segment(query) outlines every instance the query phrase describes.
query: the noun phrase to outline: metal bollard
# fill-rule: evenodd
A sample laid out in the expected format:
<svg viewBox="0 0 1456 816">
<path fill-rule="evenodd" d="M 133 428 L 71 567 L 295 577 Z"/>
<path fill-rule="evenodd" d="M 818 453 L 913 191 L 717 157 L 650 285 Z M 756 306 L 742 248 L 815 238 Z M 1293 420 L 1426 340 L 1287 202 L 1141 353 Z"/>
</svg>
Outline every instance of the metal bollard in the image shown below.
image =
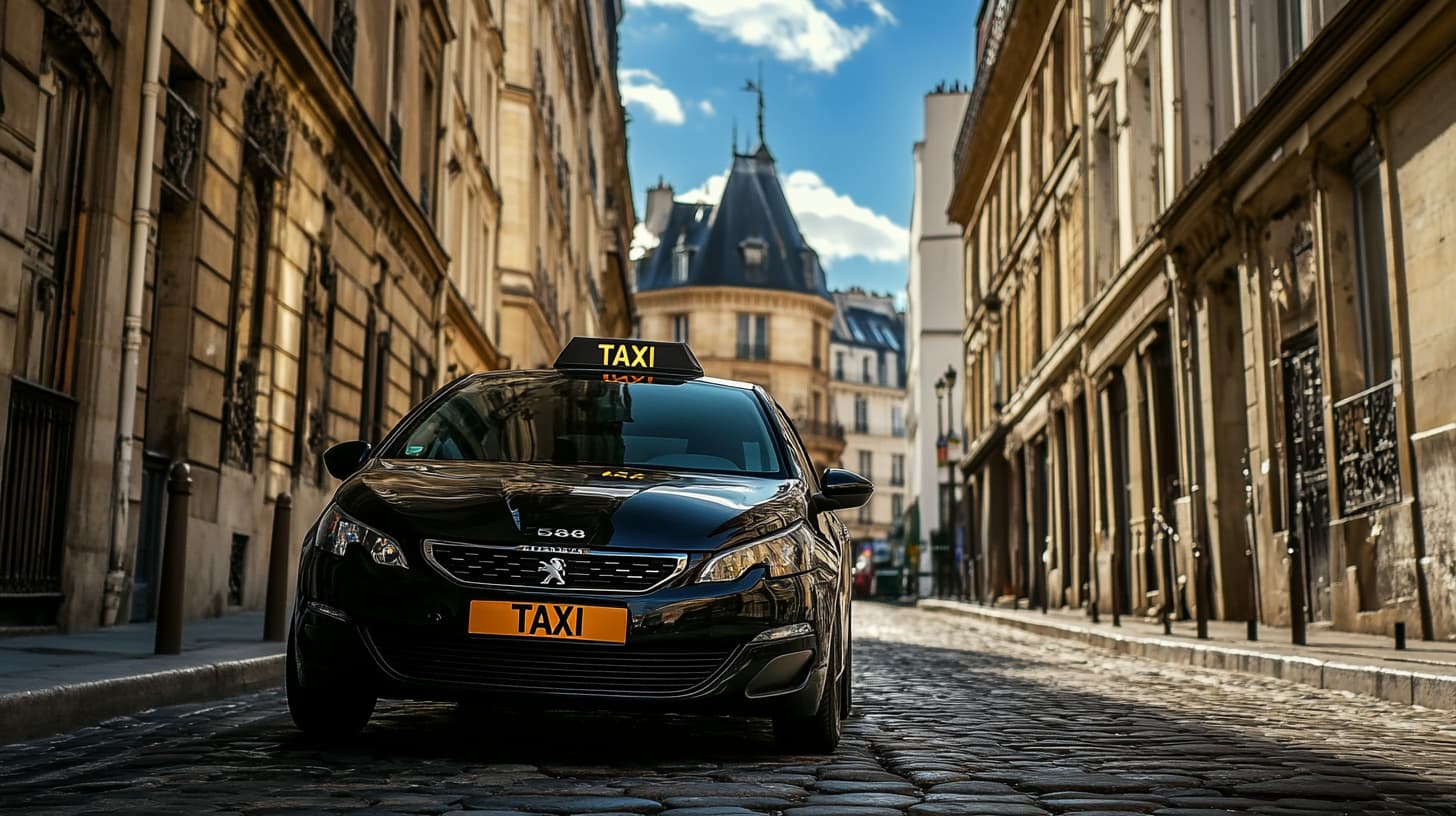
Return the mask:
<svg viewBox="0 0 1456 816">
<path fill-rule="evenodd" d="M 181 654 L 185 591 L 187 534 L 191 488 L 190 466 L 186 462 L 178 461 L 172 465 L 167 486 L 168 500 L 164 539 L 164 549 L 157 609 L 157 618 L 154 650 L 156 654 Z"/>
<path fill-rule="evenodd" d="M 1395 650 L 1406 650 L 1406 624 L 1403 622 L 1396 622 L 1394 626 Z"/>
<path fill-rule="evenodd" d="M 276 500 L 271 539 L 263 640 L 268 641 L 286 641 L 288 594 L 288 570 L 290 551 L 292 497 L 286 492 L 279 494 Z"/>
</svg>

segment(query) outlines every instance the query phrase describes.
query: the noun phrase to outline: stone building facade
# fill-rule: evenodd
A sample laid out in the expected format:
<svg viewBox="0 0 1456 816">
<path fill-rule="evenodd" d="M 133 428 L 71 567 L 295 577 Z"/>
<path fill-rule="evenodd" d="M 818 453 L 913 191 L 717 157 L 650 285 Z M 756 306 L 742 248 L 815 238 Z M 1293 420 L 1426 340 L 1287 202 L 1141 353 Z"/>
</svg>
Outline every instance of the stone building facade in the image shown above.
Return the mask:
<svg viewBox="0 0 1456 816">
<path fill-rule="evenodd" d="M 499 181 L 502 198 L 497 255 L 498 283 L 485 310 L 498 329 L 501 351 L 518 367 L 548 367 L 566 340 L 575 335 L 628 336 L 634 327 L 628 247 L 636 220 L 626 162 L 625 118 L 617 82 L 617 24 L 623 12 L 621 0 L 564 3 L 541 0 L 491 0 L 504 6 L 499 17 L 506 46 L 497 91 Z"/>
<path fill-rule="evenodd" d="M 720 202 L 715 205 L 674 201 L 672 188 L 662 183 L 649 192 L 645 222 L 658 244 L 637 262 L 634 280 L 641 338 L 689 342 L 707 375 L 754 383 L 764 386 L 795 423 L 814 462 L 822 468 L 838 464 L 845 446 L 844 430 L 832 417 L 829 370 L 830 325 L 835 312 L 816 253 L 801 233 L 781 187 L 772 155 L 764 144 L 752 154 L 736 154 Z"/>
<path fill-rule="evenodd" d="M 832 421 L 845 429 L 845 447 L 839 464 L 871 480 L 876 487 L 874 496 L 852 516 L 846 512 L 843 517 L 855 541 L 887 540 L 894 524 L 902 519 L 906 508 L 905 381 L 905 330 L 903 313 L 896 309 L 893 298 L 855 289 L 833 292 L 835 311 L 830 328 L 830 396 Z"/>
<path fill-rule="evenodd" d="M 950 543 L 940 532 L 950 526 L 951 486 L 955 481 L 941 454 L 943 439 L 953 435 L 964 442 L 967 435 L 958 422 L 950 422 L 950 409 L 964 403 L 966 388 L 962 368 L 961 338 L 965 315 L 963 304 L 964 264 L 960 227 L 947 216 L 947 208 L 954 183 L 954 153 L 969 94 L 959 87 L 937 89 L 923 98 L 923 138 L 913 146 L 914 188 L 910 220 L 906 318 L 906 401 L 907 495 L 913 498 L 904 532 L 907 548 L 913 544 L 917 558 L 918 592 L 926 595 L 934 589 L 935 558 L 944 558 Z M 957 372 L 956 382 L 941 396 L 933 385 L 949 370 Z M 942 555 L 936 557 L 932 542 L 941 541 Z"/>
<path fill-rule="evenodd" d="M 443 240 L 460 133 L 441 141 L 448 96 L 462 80 L 454 50 L 461 19 L 490 28 L 491 4 L 474 3 L 475 19 L 439 0 L 227 2 L 223 0 L 7 0 L 0 7 L 0 182 L 8 192 L 0 224 L 0 486 L 0 594 L 0 625 L 57 626 L 69 630 L 151 617 L 155 607 L 168 464 L 183 460 L 191 469 L 186 615 L 193 617 L 262 606 L 275 496 L 291 493 L 294 549 L 334 487 L 319 457 L 331 443 L 358 438 L 375 440 L 454 370 L 502 365 L 500 328 L 451 281 L 470 277 Z M 625 152 L 603 161 L 625 186 Z M 160 67 L 155 87 L 144 81 L 149 49 Z M 493 217 L 485 210 L 455 235 L 478 231 Z M 605 314 L 629 313 L 623 286 Z M 493 171 L 483 154 L 472 157 L 477 180 Z M 155 121 L 143 122 L 149 92 L 156 89 Z M 474 138 L 496 142 L 489 119 Z M 499 68 L 499 46 L 481 56 Z M 484 262 L 475 270 L 490 281 L 494 267 Z M 447 355 L 447 341 L 474 347 Z M 625 319 L 606 326 L 625 334 Z"/>
<path fill-rule="evenodd" d="M 1118 613 L 1257 617 L 1275 625 L 1327 620 L 1337 628 L 1388 633 L 1396 621 L 1434 638 L 1456 635 L 1452 478 L 1451 364 L 1456 344 L 1432 294 L 1451 279 L 1456 104 L 1446 91 L 1456 79 L 1456 3 L 1357 0 L 1210 0 L 1204 3 L 1000 0 L 988 5 L 977 83 L 962 132 L 952 213 L 963 226 L 968 262 L 966 355 L 975 390 L 967 416 L 976 438 L 964 460 L 982 572 L 981 595 Z M 1015 111 L 1025 99 L 1044 112 L 1028 133 Z M 1067 146 L 1048 154 L 1059 121 Z M 1052 55 L 1050 80 L 1034 54 Z"/>
</svg>

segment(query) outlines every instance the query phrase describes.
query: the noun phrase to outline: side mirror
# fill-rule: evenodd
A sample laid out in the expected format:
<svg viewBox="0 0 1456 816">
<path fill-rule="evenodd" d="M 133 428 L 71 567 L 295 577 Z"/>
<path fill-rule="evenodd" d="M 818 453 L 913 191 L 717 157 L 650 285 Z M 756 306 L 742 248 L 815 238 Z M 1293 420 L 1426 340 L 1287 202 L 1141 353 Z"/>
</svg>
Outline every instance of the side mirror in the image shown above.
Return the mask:
<svg viewBox="0 0 1456 816">
<path fill-rule="evenodd" d="M 822 477 L 822 489 L 811 498 L 811 505 L 815 512 L 849 509 L 859 507 L 869 501 L 874 491 L 874 486 L 869 480 L 848 470 L 829 468 L 824 471 Z"/>
<path fill-rule="evenodd" d="M 339 480 L 343 480 L 356 473 L 367 459 L 373 447 L 369 442 L 355 440 L 340 443 L 328 448 L 323 454 L 324 464 L 329 473 Z"/>
</svg>

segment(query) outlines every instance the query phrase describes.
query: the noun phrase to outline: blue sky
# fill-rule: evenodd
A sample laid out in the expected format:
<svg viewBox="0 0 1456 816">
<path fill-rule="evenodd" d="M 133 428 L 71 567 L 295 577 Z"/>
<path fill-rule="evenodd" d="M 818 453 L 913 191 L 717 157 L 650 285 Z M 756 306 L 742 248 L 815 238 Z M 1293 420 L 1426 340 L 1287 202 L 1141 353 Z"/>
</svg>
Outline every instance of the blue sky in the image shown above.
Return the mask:
<svg viewBox="0 0 1456 816">
<path fill-rule="evenodd" d="M 740 89 L 762 66 L 766 95 L 766 137 L 802 229 L 820 254 L 832 289 L 857 285 L 880 292 L 903 290 L 906 280 L 907 229 L 913 188 L 912 145 L 922 137 L 922 97 L 940 81 L 971 80 L 975 18 L 981 0 L 626 0 L 620 35 L 620 79 L 629 114 L 629 160 L 639 217 L 644 213 L 646 190 L 663 177 L 681 197 L 715 200 L 730 162 L 731 129 L 737 119 L 740 147 L 756 148 L 755 96 Z"/>
</svg>

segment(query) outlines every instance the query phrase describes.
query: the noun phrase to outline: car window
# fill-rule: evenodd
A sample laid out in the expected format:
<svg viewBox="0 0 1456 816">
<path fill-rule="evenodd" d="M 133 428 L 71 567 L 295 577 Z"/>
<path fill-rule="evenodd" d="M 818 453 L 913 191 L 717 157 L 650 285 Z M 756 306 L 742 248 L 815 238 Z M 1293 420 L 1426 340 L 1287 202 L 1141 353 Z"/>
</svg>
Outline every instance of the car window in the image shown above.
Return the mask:
<svg viewBox="0 0 1456 816">
<path fill-rule="evenodd" d="M 384 454 L 388 458 L 423 460 L 462 460 L 595 465 L 624 465 L 765 475 L 783 472 L 764 412 L 753 394 L 747 390 L 703 383 L 623 383 L 547 374 L 538 376 L 484 377 L 468 381 L 401 430 Z"/>
<path fill-rule="evenodd" d="M 803 478 L 813 490 L 817 490 L 819 486 L 819 475 L 814 469 L 812 462 L 802 444 L 795 427 L 780 407 L 776 405 L 776 412 L 785 432 L 785 436 L 791 454 L 797 462 Z"/>
</svg>

